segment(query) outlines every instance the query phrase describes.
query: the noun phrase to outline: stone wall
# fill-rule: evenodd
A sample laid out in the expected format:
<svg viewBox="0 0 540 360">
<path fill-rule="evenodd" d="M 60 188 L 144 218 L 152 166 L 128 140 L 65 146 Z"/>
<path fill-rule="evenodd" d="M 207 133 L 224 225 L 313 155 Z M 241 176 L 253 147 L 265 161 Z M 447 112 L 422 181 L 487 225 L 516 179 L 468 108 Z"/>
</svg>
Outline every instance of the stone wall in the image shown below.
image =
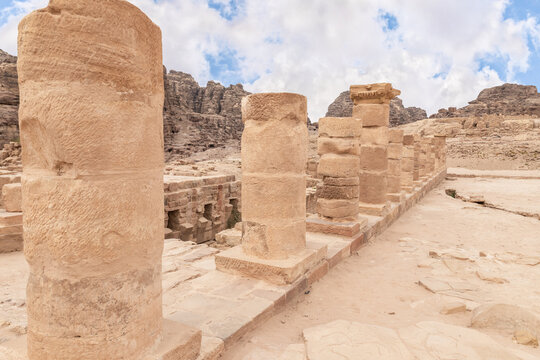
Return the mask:
<svg viewBox="0 0 540 360">
<path fill-rule="evenodd" d="M 164 201 L 165 211 L 165 227 L 171 230 L 166 232 L 166 237 L 173 238 L 179 238 L 186 241 L 193 241 L 199 243 L 213 240 L 217 233 L 229 227 L 233 227 L 239 215 L 241 186 L 233 174 L 225 176 L 192 177 L 176 176 L 165 176 L 164 181 L 165 197 Z"/>
</svg>

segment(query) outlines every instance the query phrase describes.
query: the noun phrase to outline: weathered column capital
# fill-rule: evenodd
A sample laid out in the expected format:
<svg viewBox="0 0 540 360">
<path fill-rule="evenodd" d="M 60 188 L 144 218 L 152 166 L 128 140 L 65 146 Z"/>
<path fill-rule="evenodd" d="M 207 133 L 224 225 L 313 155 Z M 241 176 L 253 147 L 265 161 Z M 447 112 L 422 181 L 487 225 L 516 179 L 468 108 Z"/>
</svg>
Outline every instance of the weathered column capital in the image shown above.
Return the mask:
<svg viewBox="0 0 540 360">
<path fill-rule="evenodd" d="M 394 89 L 390 83 L 376 83 L 378 84 L 356 85 L 352 85 L 350 88 L 350 95 L 351 99 L 355 105 L 364 104 L 389 104 L 390 100 L 397 96 L 401 94 L 401 90 Z"/>
</svg>

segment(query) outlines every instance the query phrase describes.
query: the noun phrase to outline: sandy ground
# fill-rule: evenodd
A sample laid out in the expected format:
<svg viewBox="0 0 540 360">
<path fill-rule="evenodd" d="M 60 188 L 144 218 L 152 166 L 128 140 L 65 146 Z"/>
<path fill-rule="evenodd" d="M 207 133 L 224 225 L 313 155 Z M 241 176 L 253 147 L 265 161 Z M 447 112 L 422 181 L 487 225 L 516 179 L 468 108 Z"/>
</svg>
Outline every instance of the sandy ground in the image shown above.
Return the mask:
<svg viewBox="0 0 540 360">
<path fill-rule="evenodd" d="M 339 319 L 343 319 L 393 328 L 408 326 L 424 320 L 433 320 L 461 326 L 470 326 L 471 311 L 450 315 L 441 315 L 440 310 L 446 304 L 461 300 L 470 309 L 487 302 L 500 302 L 521 305 L 540 314 L 540 265 L 532 266 L 527 264 L 531 258 L 540 261 L 540 220 L 459 200 L 445 195 L 445 188 L 455 188 L 464 193 L 484 194 L 492 200 L 508 206 L 537 207 L 540 202 L 539 180 L 508 180 L 469 178 L 445 182 L 405 214 L 384 233 L 359 251 L 357 255 L 349 258 L 335 267 L 321 280 L 313 285 L 310 291 L 226 351 L 223 360 L 261 360 L 278 358 L 288 344 L 302 343 L 302 329 Z M 455 292 L 452 296 L 432 293 L 417 283 L 427 277 L 462 284 L 463 291 Z M 511 335 L 493 330 L 481 330 L 500 343 L 526 352 L 540 359 L 540 349 L 513 343 Z M 503 278 L 509 282 L 502 284 L 481 280 L 477 274 L 479 271 Z M 429 251 L 440 253 L 458 253 L 464 261 L 451 256 L 443 259 L 430 257 Z M 480 250 L 488 257 L 479 257 Z"/>
</svg>

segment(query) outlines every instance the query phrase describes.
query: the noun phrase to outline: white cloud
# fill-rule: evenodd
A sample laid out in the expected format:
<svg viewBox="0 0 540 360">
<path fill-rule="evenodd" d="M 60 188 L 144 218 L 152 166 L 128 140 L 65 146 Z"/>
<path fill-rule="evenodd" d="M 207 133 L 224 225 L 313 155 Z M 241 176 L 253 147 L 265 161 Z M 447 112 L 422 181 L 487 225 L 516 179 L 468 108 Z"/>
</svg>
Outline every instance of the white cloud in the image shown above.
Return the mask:
<svg viewBox="0 0 540 360">
<path fill-rule="evenodd" d="M 484 88 L 502 83 L 501 77 L 493 68 L 493 63 L 502 68 L 503 79 L 513 81 L 515 74 L 528 70 L 530 53 L 528 38 L 537 46 L 540 42 L 540 26 L 534 16 L 524 20 L 504 19 L 503 15 L 509 0 L 456 0 L 452 1 L 398 0 L 274 0 L 270 1 L 250 0 L 235 1 L 237 14 L 231 0 L 212 0 L 231 20 L 224 18 L 204 0 L 131 0 L 163 29 L 164 63 L 168 68 L 189 72 L 202 84 L 212 78 L 208 56 L 219 58 L 228 50 L 235 54 L 238 66 L 216 80 L 226 80 L 232 75 L 251 82 L 244 85 L 252 92 L 275 91 L 297 92 L 307 96 L 310 115 L 313 121 L 324 115 L 328 106 L 340 92 L 355 84 L 388 81 L 401 91 L 406 106 L 420 106 L 432 113 L 441 107 L 463 106 Z M 0 47 L 13 53 L 16 45 L 16 25 L 23 12 L 45 5 L 45 0 L 17 1 L 10 11 L 10 18 L 0 28 Z M 398 25 L 396 29 L 384 31 L 384 13 L 395 17 Z"/>
</svg>

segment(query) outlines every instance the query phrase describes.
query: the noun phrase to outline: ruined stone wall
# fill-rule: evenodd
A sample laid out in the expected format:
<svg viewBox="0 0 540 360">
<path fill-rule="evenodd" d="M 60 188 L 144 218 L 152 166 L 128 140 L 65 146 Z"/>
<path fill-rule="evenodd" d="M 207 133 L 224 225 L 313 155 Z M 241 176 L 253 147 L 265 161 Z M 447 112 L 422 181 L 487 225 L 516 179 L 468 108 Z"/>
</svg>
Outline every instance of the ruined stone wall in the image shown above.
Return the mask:
<svg viewBox="0 0 540 360">
<path fill-rule="evenodd" d="M 234 175 L 226 176 L 192 177 L 172 176 L 165 176 L 164 183 L 165 196 L 164 200 L 165 212 L 165 227 L 171 230 L 165 237 L 178 238 L 187 241 L 192 241 L 200 243 L 214 239 L 215 234 L 229 227 L 233 227 L 235 222 L 239 220 L 241 184 L 236 179 Z"/>
</svg>

